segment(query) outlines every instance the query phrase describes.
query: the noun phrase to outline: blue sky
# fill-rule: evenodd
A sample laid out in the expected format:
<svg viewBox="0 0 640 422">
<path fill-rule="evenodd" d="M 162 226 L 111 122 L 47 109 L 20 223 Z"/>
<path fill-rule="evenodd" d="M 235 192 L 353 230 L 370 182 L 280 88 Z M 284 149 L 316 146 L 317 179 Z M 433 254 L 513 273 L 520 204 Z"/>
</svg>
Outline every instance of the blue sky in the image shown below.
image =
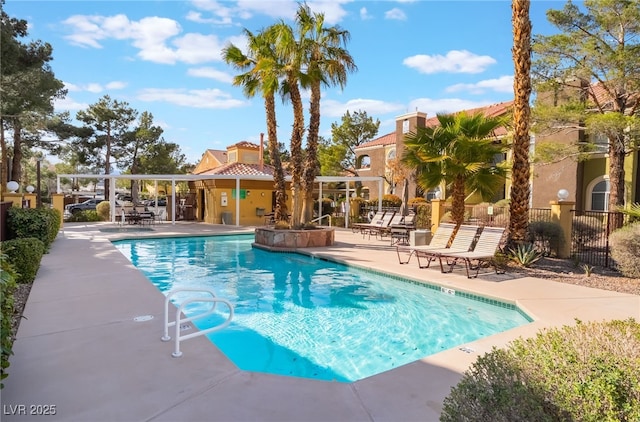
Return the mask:
<svg viewBox="0 0 640 422">
<path fill-rule="evenodd" d="M 267 133 L 262 98 L 245 98 L 241 89 L 232 85 L 234 70 L 221 59 L 221 51 L 230 42 L 243 47 L 242 28 L 255 32 L 281 19 L 291 21 L 298 4 L 290 0 L 258 1 L 52 1 L 6 0 L 5 10 L 9 15 L 29 21 L 29 38 L 48 42 L 54 47 L 52 69 L 69 90 L 66 98 L 55 103 L 56 111 L 69 111 L 72 115 L 96 102 L 104 95 L 127 103 L 140 112 L 147 111 L 153 114 L 155 123 L 163 127 L 165 140 L 179 144 L 190 162 L 196 163 L 206 149 L 222 149 L 241 141 L 259 142 L 260 132 Z M 308 2 L 313 11 L 324 12 L 327 24 L 340 26 L 352 35 L 347 47 L 358 66 L 357 72 L 350 74 L 345 89 L 329 87 L 323 89 L 320 135 L 330 138 L 331 123 L 339 122 L 346 111 L 363 111 L 381 122 L 379 136 L 394 131 L 395 117 L 417 110 L 432 116 L 440 112 L 451 112 L 511 100 L 513 79 L 511 1 L 370 1 L 326 0 Z M 545 18 L 545 10 L 563 8 L 565 1 L 532 1 L 530 12 L 534 34 L 550 34 L 555 31 Z M 292 118 L 290 106 L 278 104 L 279 141 L 288 145 Z"/>
</svg>

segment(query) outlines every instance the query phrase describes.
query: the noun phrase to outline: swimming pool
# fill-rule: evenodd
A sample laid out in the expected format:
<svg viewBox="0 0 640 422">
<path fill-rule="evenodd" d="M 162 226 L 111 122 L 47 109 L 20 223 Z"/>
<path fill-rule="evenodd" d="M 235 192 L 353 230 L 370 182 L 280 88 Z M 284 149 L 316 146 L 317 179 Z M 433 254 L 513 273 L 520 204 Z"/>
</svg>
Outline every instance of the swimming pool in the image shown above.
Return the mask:
<svg viewBox="0 0 640 422">
<path fill-rule="evenodd" d="M 115 246 L 164 293 L 176 288 L 209 288 L 235 305 L 235 315 L 232 324 L 222 331 L 207 335 L 211 341 L 242 370 L 343 382 L 350 382 L 383 372 L 444 350 L 531 322 L 527 316 L 511 305 L 454 293 L 435 286 L 427 286 L 344 265 L 293 253 L 274 253 L 252 248 L 253 235 L 127 240 L 114 242 Z M 227 315 L 215 315 L 193 322 L 200 330 L 224 320 Z M 187 316 L 199 311 L 200 307 L 194 306 L 186 309 Z"/>
</svg>

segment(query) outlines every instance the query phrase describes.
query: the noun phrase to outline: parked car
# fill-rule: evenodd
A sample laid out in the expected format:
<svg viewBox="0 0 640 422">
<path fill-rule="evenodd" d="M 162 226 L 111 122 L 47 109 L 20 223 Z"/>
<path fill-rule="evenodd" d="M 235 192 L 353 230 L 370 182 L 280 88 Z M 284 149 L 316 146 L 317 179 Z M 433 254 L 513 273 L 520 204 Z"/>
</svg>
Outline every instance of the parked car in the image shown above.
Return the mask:
<svg viewBox="0 0 640 422">
<path fill-rule="evenodd" d="M 154 207 L 156 204 L 155 199 L 149 199 L 143 202 L 146 207 Z M 157 202 L 157 206 L 162 207 L 166 206 L 166 198 L 158 198 Z"/>
<path fill-rule="evenodd" d="M 65 206 L 65 212 L 71 214 L 75 214 L 82 211 L 91 210 L 96 210 L 96 205 L 105 200 L 103 199 L 98 199 L 94 198 L 85 201 L 81 203 L 73 204 L 69 204 Z"/>
</svg>

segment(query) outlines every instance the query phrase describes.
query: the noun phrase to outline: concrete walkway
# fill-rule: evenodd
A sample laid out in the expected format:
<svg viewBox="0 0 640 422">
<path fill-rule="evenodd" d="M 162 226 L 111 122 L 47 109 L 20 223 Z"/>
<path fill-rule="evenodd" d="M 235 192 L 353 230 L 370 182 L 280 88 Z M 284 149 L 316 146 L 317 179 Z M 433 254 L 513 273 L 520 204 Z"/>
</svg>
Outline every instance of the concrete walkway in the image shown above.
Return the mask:
<svg viewBox="0 0 640 422">
<path fill-rule="evenodd" d="M 303 421 L 438 421 L 443 400 L 464 371 L 479 356 L 520 336 L 531 336 L 544 327 L 572 324 L 576 320 L 640 319 L 640 296 L 611 292 L 544 280 L 486 273 L 476 280 L 468 280 L 460 271 L 444 275 L 435 269 L 419 269 L 414 259 L 407 265 L 399 265 L 395 251 L 386 240 L 370 240 L 348 230 L 337 230 L 335 247 L 306 250 L 311 253 L 342 261 L 517 304 L 536 320 L 531 324 L 464 345 L 472 354 L 455 348 L 351 384 L 317 381 L 241 371 L 204 337 L 195 338 L 181 345 L 185 355 L 178 359 L 172 358 L 173 343 L 161 343 L 163 296 L 109 241 L 126 237 L 204 235 L 239 231 L 234 227 L 198 223 L 160 224 L 151 232 L 122 233 L 100 231 L 114 226 L 107 224 L 77 224 L 66 224 L 43 261 L 27 303 L 2 394 L 2 421 Z M 135 322 L 134 317 L 153 314 L 151 321 Z M 46 416 L 36 415 L 45 411 L 56 414 Z"/>
</svg>

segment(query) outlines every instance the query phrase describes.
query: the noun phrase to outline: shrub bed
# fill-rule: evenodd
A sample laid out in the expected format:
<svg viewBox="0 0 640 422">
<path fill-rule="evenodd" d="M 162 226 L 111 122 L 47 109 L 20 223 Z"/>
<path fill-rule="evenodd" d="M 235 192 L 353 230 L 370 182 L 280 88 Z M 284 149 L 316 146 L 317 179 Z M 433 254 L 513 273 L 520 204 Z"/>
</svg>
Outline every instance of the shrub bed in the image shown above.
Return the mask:
<svg viewBox="0 0 640 422">
<path fill-rule="evenodd" d="M 636 421 L 640 419 L 640 324 L 632 319 L 623 321 L 582 323 L 578 321 L 576 325 L 542 331 L 535 338 L 515 340 L 507 349 L 495 349 L 479 358 L 445 400 L 440 421 Z"/>
<path fill-rule="evenodd" d="M 12 239 L 34 237 L 40 239 L 43 243 L 46 251 L 48 251 L 51 244 L 55 239 L 60 228 L 61 216 L 59 211 L 55 209 L 41 208 L 25 208 L 9 207 L 7 216 L 8 239 Z"/>
<path fill-rule="evenodd" d="M 14 292 L 16 285 L 16 273 L 13 267 L 9 262 L 8 257 L 4 254 L 0 254 L 0 349 L 0 388 L 5 387 L 1 381 L 8 376 L 7 369 L 9 366 L 9 357 L 13 354 L 12 347 L 13 342 L 12 327 L 12 321 L 14 310 Z"/>
<path fill-rule="evenodd" d="M 619 270 L 625 277 L 640 279 L 640 262 L 638 258 L 640 257 L 640 223 L 634 223 L 615 231 L 611 234 L 609 239 L 611 251 L 611 257 L 615 260 Z"/>
<path fill-rule="evenodd" d="M 1 249 L 7 256 L 9 262 L 17 272 L 16 282 L 20 283 L 32 283 L 34 280 L 40 265 L 41 260 L 45 250 L 44 244 L 40 239 L 31 237 L 32 238 L 24 238 L 7 240 L 1 243 Z"/>
</svg>

